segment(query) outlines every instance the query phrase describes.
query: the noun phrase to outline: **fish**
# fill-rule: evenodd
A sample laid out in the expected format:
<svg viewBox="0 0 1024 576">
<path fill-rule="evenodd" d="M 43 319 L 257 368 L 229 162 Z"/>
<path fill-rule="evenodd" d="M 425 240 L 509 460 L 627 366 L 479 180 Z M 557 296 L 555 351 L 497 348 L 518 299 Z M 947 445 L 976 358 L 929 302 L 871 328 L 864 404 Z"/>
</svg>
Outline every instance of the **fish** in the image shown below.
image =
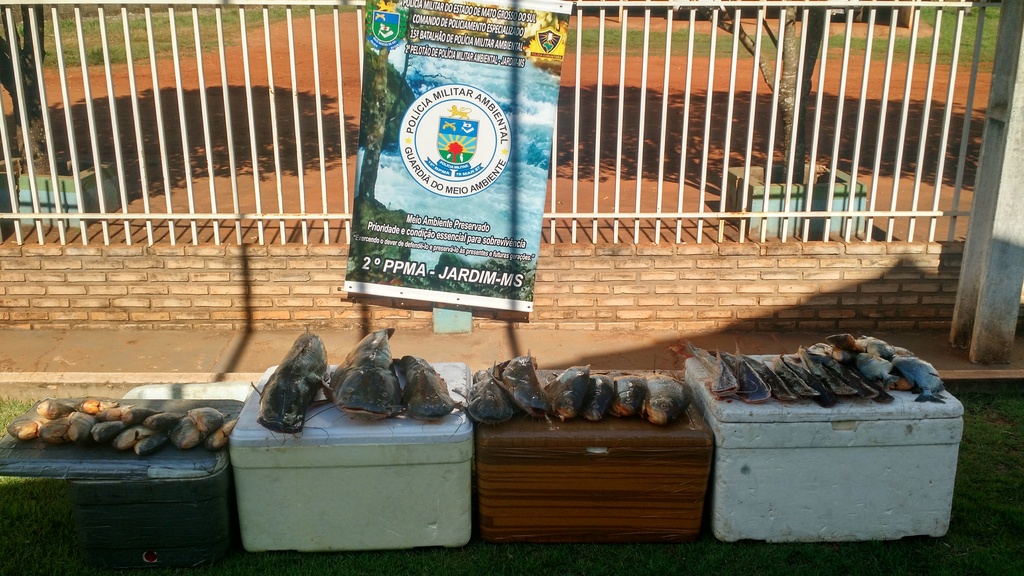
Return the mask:
<svg viewBox="0 0 1024 576">
<path fill-rule="evenodd" d="M 780 355 L 772 358 L 772 370 L 785 384 L 787 388 L 801 397 L 814 397 L 819 396 L 819 392 L 810 386 L 802 376 L 798 373 Z"/>
<path fill-rule="evenodd" d="M 860 373 L 855 366 L 836 362 L 826 367 L 834 372 L 848 384 L 857 390 L 858 396 L 876 401 L 882 403 L 889 403 L 894 399 L 880 386 L 869 383 Z"/>
<path fill-rule="evenodd" d="M 712 355 L 708 352 L 687 342 L 686 346 L 690 355 L 700 363 L 707 375 L 704 383 L 706 387 L 714 396 L 718 397 L 730 395 L 738 389 L 738 383 L 733 373 L 724 369 L 721 359 Z"/>
<path fill-rule="evenodd" d="M 892 373 L 893 369 L 893 365 L 890 361 L 880 357 L 865 353 L 861 353 L 856 356 L 855 365 L 862 376 L 869 380 L 875 380 L 885 382 L 887 386 L 895 382 L 899 377 Z"/>
<path fill-rule="evenodd" d="M 45 442 L 51 444 L 62 444 L 68 442 L 67 434 L 70 424 L 68 416 L 65 416 L 50 420 L 40 426 L 38 434 L 39 438 Z"/>
<path fill-rule="evenodd" d="M 39 431 L 43 425 L 50 420 L 40 415 L 30 416 L 28 415 L 17 418 L 9 423 L 6 429 L 8 434 L 20 441 L 25 441 L 35 439 L 39 437 Z"/>
<path fill-rule="evenodd" d="M 343 369 L 353 368 L 358 366 L 373 365 L 385 369 L 389 369 L 393 360 L 389 341 L 395 332 L 395 328 L 386 328 L 370 333 L 360 340 L 357 344 L 347 355 L 339 367 Z"/>
<path fill-rule="evenodd" d="M 111 401 L 96 399 L 85 399 L 78 403 L 75 410 L 94 416 L 107 409 L 117 407 L 119 403 L 116 401 Z"/>
<path fill-rule="evenodd" d="M 147 418 L 157 413 L 157 410 L 136 406 L 122 408 L 121 419 L 128 427 L 140 424 Z"/>
<path fill-rule="evenodd" d="M 608 413 L 617 417 L 630 417 L 640 413 L 647 394 L 647 382 L 643 376 L 629 375 L 621 375 L 614 378 L 615 394 Z"/>
<path fill-rule="evenodd" d="M 794 373 L 808 386 L 819 394 L 811 397 L 819 406 L 827 408 L 837 405 L 838 399 L 836 394 L 815 374 L 809 370 L 799 356 L 786 355 L 782 355 L 783 360 L 785 367 Z"/>
<path fill-rule="evenodd" d="M 146 418 L 142 424 L 148 428 L 159 431 L 168 431 L 174 428 L 181 419 L 186 417 L 186 414 L 181 412 L 158 412 Z"/>
<path fill-rule="evenodd" d="M 583 398 L 582 413 L 583 417 L 591 421 L 597 421 L 602 420 L 604 416 L 608 411 L 615 397 L 615 389 L 614 382 L 611 376 L 601 374 L 597 375 L 591 374 L 588 384 L 586 393 Z"/>
<path fill-rule="evenodd" d="M 153 431 L 153 434 L 141 438 L 134 444 L 133 449 L 136 454 L 140 456 L 146 456 L 155 452 L 169 442 L 169 435 L 165 432 L 157 431 Z"/>
<path fill-rule="evenodd" d="M 199 407 L 188 410 L 186 417 L 191 420 L 204 436 L 212 433 L 223 425 L 225 418 L 224 414 L 212 407 Z"/>
<path fill-rule="evenodd" d="M 835 373 L 829 370 L 824 366 L 829 362 L 835 362 L 830 356 L 826 356 L 821 354 L 809 353 L 806 348 L 800 347 L 798 353 L 808 370 L 826 384 L 833 393 L 840 396 L 850 396 L 858 394 L 858 390 L 845 382 Z"/>
<path fill-rule="evenodd" d="M 122 450 L 126 450 L 133 449 L 137 442 L 158 433 L 141 425 L 134 425 L 126 428 L 113 439 L 112 444 L 115 449 Z"/>
<path fill-rule="evenodd" d="M 205 436 L 196 425 L 193 419 L 186 417 L 181 419 L 175 427 L 167 434 L 171 443 L 179 449 L 186 450 L 193 448 L 197 446 L 205 441 Z"/>
<path fill-rule="evenodd" d="M 873 337 L 863 336 L 857 339 L 857 344 L 865 353 L 891 361 L 896 355 L 896 349 L 884 341 Z"/>
<path fill-rule="evenodd" d="M 551 411 L 562 421 L 576 417 L 581 409 L 590 379 L 590 366 L 569 367 L 547 384 L 545 389 L 547 393 Z"/>
<path fill-rule="evenodd" d="M 467 413 L 476 423 L 494 424 L 507 421 L 514 415 L 516 408 L 511 397 L 500 383 L 491 370 L 480 370 L 473 374 L 472 382 L 468 395 Z"/>
<path fill-rule="evenodd" d="M 307 331 L 297 338 L 283 360 L 272 373 L 262 391 L 257 422 L 264 427 L 272 431 L 284 433 L 297 433 L 302 430 L 309 407 L 324 384 L 328 369 L 326 349 L 321 339 L 315 334 Z"/>
<path fill-rule="evenodd" d="M 397 363 L 398 367 L 403 371 L 406 382 L 402 397 L 407 414 L 414 419 L 426 421 L 437 421 L 451 413 L 456 408 L 456 402 L 450 395 L 447 384 L 441 376 L 426 360 L 406 354 Z"/>
<path fill-rule="evenodd" d="M 117 406 L 113 406 L 101 411 L 95 415 L 98 421 L 102 422 L 117 421 L 121 421 L 122 414 L 131 407 L 126 405 L 124 406 L 119 405 Z"/>
<path fill-rule="evenodd" d="M 127 427 L 120 419 L 109 421 L 99 421 L 90 429 L 90 434 L 96 443 L 106 443 L 110 442 Z"/>
<path fill-rule="evenodd" d="M 399 379 L 390 368 L 385 369 L 373 364 L 366 364 L 343 370 L 336 370 L 331 378 L 330 387 L 325 393 L 331 402 L 347 414 L 356 418 L 375 420 L 387 418 L 399 414 L 404 408 L 402 401 L 403 393 Z"/>
<path fill-rule="evenodd" d="M 228 444 L 230 435 L 237 423 L 239 418 L 235 418 L 226 422 L 219 428 L 208 436 L 205 441 L 205 446 L 207 450 L 216 451 L 221 449 Z"/>
<path fill-rule="evenodd" d="M 95 416 L 82 412 L 77 411 L 70 414 L 68 417 L 69 424 L 67 434 L 67 439 L 71 442 L 78 444 L 86 444 L 92 442 L 91 429 L 97 422 Z"/>
<path fill-rule="evenodd" d="M 650 422 L 657 425 L 666 425 L 675 420 L 685 412 L 690 402 L 688 390 L 685 385 L 673 378 L 659 374 L 646 378 L 646 386 L 647 392 L 641 408 L 641 416 Z"/>
<path fill-rule="evenodd" d="M 53 420 L 67 416 L 76 411 L 75 404 L 65 400 L 49 398 L 39 402 L 35 407 L 37 414 L 49 420 Z"/>
<path fill-rule="evenodd" d="M 506 362 L 501 369 L 499 381 L 511 397 L 517 406 L 531 416 L 537 418 L 544 418 L 549 410 L 549 403 L 540 382 L 537 372 L 537 362 L 531 354 L 513 358 Z"/>
<path fill-rule="evenodd" d="M 857 343 L 857 339 L 852 335 L 848 333 L 842 333 L 829 336 L 825 338 L 825 342 L 835 348 L 846 351 L 860 353 L 864 352 L 864 349 Z"/>
<path fill-rule="evenodd" d="M 771 397 L 771 390 L 769 386 L 751 366 L 749 361 L 738 355 L 732 357 L 736 368 L 739 387 L 735 394 L 742 401 L 753 404 L 757 404 L 765 402 Z"/>
<path fill-rule="evenodd" d="M 932 364 L 915 356 L 895 356 L 892 360 L 894 368 L 904 375 L 913 387 L 920 390 L 919 395 L 915 398 L 915 402 L 931 402 L 944 403 L 946 397 L 941 394 L 945 391 L 941 378 Z"/>
<path fill-rule="evenodd" d="M 757 359 L 744 355 L 740 355 L 741 360 L 747 364 L 761 379 L 768 387 L 772 396 L 779 400 L 786 401 L 793 401 L 797 400 L 801 397 L 789 388 L 779 375 L 774 372 L 767 364 Z"/>
</svg>

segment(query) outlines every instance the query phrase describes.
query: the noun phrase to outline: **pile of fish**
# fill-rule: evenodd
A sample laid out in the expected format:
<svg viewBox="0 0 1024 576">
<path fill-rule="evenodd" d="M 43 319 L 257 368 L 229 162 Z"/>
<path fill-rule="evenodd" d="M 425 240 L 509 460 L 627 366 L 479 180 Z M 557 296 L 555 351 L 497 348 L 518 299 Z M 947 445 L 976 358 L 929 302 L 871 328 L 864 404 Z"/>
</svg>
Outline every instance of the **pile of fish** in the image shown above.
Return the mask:
<svg viewBox="0 0 1024 576">
<path fill-rule="evenodd" d="M 355 418 L 377 420 L 404 414 L 422 421 L 437 421 L 451 413 L 458 405 L 450 395 L 445 381 L 435 369 L 423 359 L 409 355 L 393 360 L 390 343 L 395 328 L 387 328 L 367 334 L 333 371 L 329 370 L 326 347 L 318 336 L 307 331 L 297 339 L 284 359 L 271 375 L 261 394 L 258 422 L 269 430 L 285 433 L 301 433 L 309 408 L 315 401 L 318 392 L 322 390 L 326 399 L 345 413 Z"/>
<path fill-rule="evenodd" d="M 663 374 L 653 373 L 641 375 L 627 374 L 599 374 L 591 372 L 589 366 L 570 367 L 542 381 L 535 358 L 528 354 L 510 359 L 487 370 L 480 370 L 474 374 L 468 393 L 467 413 L 478 424 L 497 424 L 508 420 L 518 413 L 524 413 L 535 418 L 558 417 L 562 422 L 580 416 L 591 421 L 598 421 L 609 415 L 620 417 L 640 416 L 655 424 L 665 425 L 679 417 L 686 409 L 690 401 L 688 388 L 673 377 Z"/>
<path fill-rule="evenodd" d="M 699 362 L 706 375 L 703 383 L 717 399 L 735 398 L 748 403 L 761 403 L 773 398 L 785 402 L 809 399 L 824 407 L 835 406 L 842 396 L 865 398 L 881 403 L 893 402 L 890 390 L 909 390 L 918 394 L 916 402 L 944 402 L 943 384 L 935 368 L 906 349 L 891 345 L 879 339 L 866 336 L 856 338 L 847 333 L 831 335 L 823 342 L 799 348 L 796 354 L 754 357 L 738 353 L 734 354 L 718 351 L 713 354 L 686 342 L 686 354 Z"/>
<path fill-rule="evenodd" d="M 158 411 L 150 408 L 120 404 L 116 401 L 89 399 L 78 402 L 51 398 L 39 402 L 35 407 L 35 414 L 29 414 L 14 420 L 7 427 L 7 431 L 12 437 L 22 441 L 38 439 L 50 444 L 110 444 L 118 450 L 132 450 L 140 456 L 152 454 L 168 443 L 186 451 L 201 444 L 211 451 L 221 450 L 226 444 L 237 419 L 228 420 L 223 413 L 213 407 L 197 407 L 183 413 Z"/>
</svg>

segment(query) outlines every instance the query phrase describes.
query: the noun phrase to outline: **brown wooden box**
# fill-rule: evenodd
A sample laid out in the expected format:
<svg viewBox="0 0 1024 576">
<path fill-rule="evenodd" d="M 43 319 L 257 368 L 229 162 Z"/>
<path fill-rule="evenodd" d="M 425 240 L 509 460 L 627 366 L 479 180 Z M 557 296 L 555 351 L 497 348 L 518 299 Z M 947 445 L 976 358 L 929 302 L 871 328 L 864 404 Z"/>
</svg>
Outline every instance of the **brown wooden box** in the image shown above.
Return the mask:
<svg viewBox="0 0 1024 576">
<path fill-rule="evenodd" d="M 496 426 L 478 425 L 475 431 L 475 461 L 480 537 L 489 542 L 674 542 L 695 540 L 699 534 L 712 457 L 713 436 L 692 403 L 683 417 L 668 426 L 658 426 L 639 418 L 606 417 L 598 423 L 578 418 L 564 422 L 517 416 L 512 420 Z"/>
</svg>

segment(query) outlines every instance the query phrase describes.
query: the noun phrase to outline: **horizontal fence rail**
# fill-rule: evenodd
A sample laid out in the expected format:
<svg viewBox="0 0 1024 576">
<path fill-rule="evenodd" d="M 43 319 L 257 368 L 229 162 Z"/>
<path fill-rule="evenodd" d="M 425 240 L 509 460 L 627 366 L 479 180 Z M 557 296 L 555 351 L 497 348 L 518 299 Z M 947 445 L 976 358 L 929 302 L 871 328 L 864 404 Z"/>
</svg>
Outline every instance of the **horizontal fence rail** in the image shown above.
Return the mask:
<svg viewBox="0 0 1024 576">
<path fill-rule="evenodd" d="M 846 241 L 956 241 L 966 237 L 999 18 L 998 1 L 611 1 L 576 1 L 563 68 L 544 227 L 545 243 L 650 243 L 841 240 Z M 3 172 L 0 179 L 0 242 L 52 244 L 346 244 L 350 230 L 359 122 L 365 8 L 362 2 L 259 3 L 212 1 L 170 6 L 138 2 L 1 6 L 3 50 L 13 55 L 0 103 Z"/>
</svg>

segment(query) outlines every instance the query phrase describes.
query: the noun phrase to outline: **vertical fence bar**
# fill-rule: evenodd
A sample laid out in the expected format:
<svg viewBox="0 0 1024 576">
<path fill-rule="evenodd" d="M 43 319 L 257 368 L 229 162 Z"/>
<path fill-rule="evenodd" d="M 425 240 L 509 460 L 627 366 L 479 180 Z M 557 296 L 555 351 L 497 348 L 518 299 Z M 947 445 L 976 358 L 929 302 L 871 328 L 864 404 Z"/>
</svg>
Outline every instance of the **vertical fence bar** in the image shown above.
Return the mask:
<svg viewBox="0 0 1024 576">
<path fill-rule="evenodd" d="M 770 204 L 770 192 L 774 181 L 773 174 L 774 168 L 775 142 L 777 131 L 779 100 L 779 93 L 783 64 L 783 52 L 782 45 L 785 28 L 785 13 L 780 13 L 779 22 L 779 28 L 776 38 L 776 56 L 769 128 L 768 145 L 763 179 L 765 184 L 763 192 L 762 207 L 763 212 L 768 212 Z M 768 224 L 768 219 L 764 216 L 761 220 L 760 233 L 760 242 L 765 243 L 767 238 Z"/>
<path fill-rule="evenodd" d="M 144 213 L 148 216 L 151 212 L 149 184 L 145 156 L 145 148 L 141 125 L 141 115 L 135 71 L 134 57 L 131 42 L 131 34 L 127 7 L 122 5 L 121 10 L 122 27 L 125 41 L 126 63 L 129 81 L 129 90 L 131 97 L 133 116 L 134 133 L 136 141 L 136 155 L 139 167 L 141 193 Z M 152 220 L 147 219 L 145 225 L 148 245 L 154 245 L 153 224 Z M 127 212 L 127 204 L 122 209 Z M 156 57 L 151 54 L 151 58 Z"/>
<path fill-rule="evenodd" d="M 618 234 L 620 222 L 620 209 L 622 178 L 622 155 L 623 141 L 622 137 L 624 122 L 625 80 L 627 49 L 628 25 L 628 8 L 622 7 L 620 11 L 620 33 L 621 37 L 619 61 L 617 128 L 617 137 L 615 168 L 614 198 L 613 211 L 614 215 L 612 241 L 614 243 L 618 243 Z"/>
<path fill-rule="evenodd" d="M 853 157 L 851 163 L 850 181 L 854 187 L 852 194 L 855 194 L 858 180 L 859 167 L 867 94 L 867 90 L 870 74 L 876 10 L 872 9 L 869 11 L 862 68 L 862 74 L 857 113 L 856 128 L 854 132 Z M 845 242 L 850 242 L 853 225 L 853 217 L 848 217 L 843 220 L 843 232 Z M 870 229 L 866 229 L 866 235 L 870 237 Z"/>
<path fill-rule="evenodd" d="M 878 123 L 871 189 L 869 195 L 868 209 L 870 213 L 875 210 L 880 176 L 880 167 L 886 140 L 885 130 L 890 86 L 892 74 L 892 66 L 895 50 L 896 26 L 890 24 L 889 31 L 886 58 L 886 64 L 884 68 L 883 89 L 880 99 L 880 110 L 878 116 Z M 873 228 L 874 216 L 869 216 L 867 220 L 867 227 L 866 242 L 871 242 L 873 238 Z"/>
<path fill-rule="evenodd" d="M 819 48 L 819 63 L 818 83 L 811 141 L 811 149 L 809 157 L 808 168 L 805 172 L 804 206 L 805 212 L 809 215 L 813 207 L 814 189 L 816 185 L 818 171 L 817 166 L 817 159 L 821 121 L 822 107 L 828 50 L 830 13 L 826 10 L 822 13 L 823 25 L 823 35 Z M 811 218 L 804 217 L 802 240 L 809 241 Z M 809 70 L 807 74 L 812 74 L 813 70 Z M 828 193 L 831 199 L 831 189 Z"/>
<path fill-rule="evenodd" d="M 840 83 L 835 114 L 836 118 L 832 149 L 829 167 L 828 193 L 826 212 L 833 212 L 836 181 L 836 177 L 842 132 L 847 80 L 849 65 L 853 18 L 853 10 L 846 10 L 845 17 L 844 43 L 840 76 Z M 853 206 L 857 188 L 856 181 L 852 177 L 847 186 L 847 192 L 844 210 L 848 210 Z M 822 241 L 828 242 L 830 238 L 832 218 L 830 214 L 824 221 Z M 824 51 L 828 51 L 827 34 L 824 46 Z M 824 78 L 824 68 L 820 75 Z"/>
<path fill-rule="evenodd" d="M 238 175 L 235 151 L 235 141 L 233 131 L 230 99 L 230 83 L 228 78 L 222 8 L 218 5 L 215 10 L 220 70 L 222 82 L 222 97 L 223 101 L 225 130 L 229 167 L 229 178 L 231 186 L 232 202 L 233 211 L 236 215 L 240 213 L 240 203 L 238 185 Z M 234 220 L 234 225 L 236 241 L 240 246 L 243 242 L 240 218 L 236 216 Z"/>
<path fill-rule="evenodd" d="M 158 71 L 151 8 L 146 6 L 144 12 L 146 23 L 148 45 L 149 49 L 155 113 L 156 118 L 158 142 L 160 150 L 160 160 L 163 183 L 166 210 L 168 215 L 174 213 L 172 202 L 172 190 L 169 171 L 167 141 L 164 124 L 161 88 Z M 175 222 L 174 218 L 168 218 L 167 222 L 170 245 L 174 246 L 176 242 Z"/>
<path fill-rule="evenodd" d="M 728 201 L 728 175 L 730 162 L 732 130 L 735 101 L 738 53 L 740 41 L 739 33 L 741 28 L 741 10 L 737 8 L 733 14 L 733 28 L 727 104 L 727 109 L 724 123 L 725 129 L 723 148 L 723 162 L 720 192 L 719 212 L 727 211 Z M 717 240 L 720 244 L 724 238 L 724 228 L 726 224 L 726 219 L 720 218 L 718 224 L 718 235 Z"/>
<path fill-rule="evenodd" d="M 933 192 L 933 200 L 931 210 L 935 212 L 939 210 L 945 167 L 946 151 L 951 124 L 951 116 L 954 103 L 955 88 L 960 52 L 960 43 L 962 38 L 964 14 L 965 10 L 960 7 L 957 11 L 957 18 L 945 101 L 944 110 L 940 133 L 940 143 L 937 152 L 937 163 L 935 184 Z M 929 227 L 927 241 L 934 242 L 937 222 L 937 218 L 933 216 L 929 219 Z M 965 117 L 969 111 L 965 109 Z"/>
<path fill-rule="evenodd" d="M 703 215 L 705 208 L 707 189 L 709 148 L 710 144 L 709 138 L 712 115 L 717 44 L 717 34 L 719 14 L 717 10 L 712 12 L 712 18 L 709 62 L 707 74 L 707 88 L 705 102 L 705 119 L 703 136 L 702 163 L 699 188 L 699 199 L 698 212 Z M 697 222 L 696 242 L 702 242 L 704 219 L 702 215 Z"/>
<path fill-rule="evenodd" d="M 597 64 L 595 109 L 594 166 L 593 210 L 595 214 L 600 212 L 599 207 L 601 172 L 601 148 L 604 70 L 604 45 L 606 10 L 602 7 L 599 12 L 598 60 Z M 597 243 L 599 219 L 595 217 L 592 222 L 592 242 Z"/>
<path fill-rule="evenodd" d="M 691 98 L 694 40 L 695 12 L 691 10 L 689 14 L 688 28 L 687 55 L 684 92 L 683 118 L 681 132 L 679 177 L 677 207 L 677 213 L 682 213 L 684 205 L 686 173 L 686 163 L 688 154 L 689 113 Z M 682 239 L 682 218 L 676 218 L 676 243 L 680 243 Z"/>
<path fill-rule="evenodd" d="M 88 68 L 88 61 L 80 8 L 77 4 L 74 8 L 77 38 L 79 50 L 82 73 L 83 90 L 89 128 L 90 139 L 93 167 L 95 171 L 99 170 L 102 163 L 97 136 L 96 114 L 92 96 L 90 75 Z M 107 219 L 101 219 L 101 230 L 105 246 L 110 244 L 109 225 Z M 102 179 L 98 178 L 99 195 L 102 199 Z"/>
<path fill-rule="evenodd" d="M 319 154 L 319 164 L 321 191 L 321 211 L 326 215 L 328 211 L 325 154 L 325 144 L 323 124 L 322 102 L 319 61 L 318 55 L 319 49 L 315 7 L 311 6 L 309 10 L 310 19 L 314 82 L 315 114 L 317 130 L 317 138 Z M 323 224 L 324 244 L 330 244 L 330 230 L 329 221 L 326 217 L 321 224 Z"/>
<path fill-rule="evenodd" d="M 337 83 L 338 89 L 338 105 L 341 164 L 343 208 L 345 214 L 350 214 L 346 135 L 343 82 L 342 75 L 339 12 L 335 6 L 333 12 Z M 346 242 L 350 241 L 351 225 L 351 219 L 345 219 L 345 226 Z"/>
<path fill-rule="evenodd" d="M 920 134 L 918 145 L 918 151 L 915 168 L 915 174 L 911 206 L 911 211 L 916 211 L 920 198 L 920 192 L 923 175 L 926 146 L 931 109 L 939 44 L 941 33 L 942 11 L 941 7 L 936 10 L 936 21 L 933 29 L 932 40 L 924 106 L 921 119 Z M 916 218 L 912 216 L 909 220 L 907 240 L 913 242 L 916 222 Z"/>
<path fill-rule="evenodd" d="M 964 118 L 961 134 L 961 143 L 958 158 L 958 165 L 951 208 L 954 214 L 950 220 L 950 227 L 947 240 L 952 241 L 955 237 L 955 231 L 957 223 L 957 217 L 955 213 L 959 209 L 967 156 L 973 112 L 974 101 L 981 51 L 986 10 L 983 6 L 979 11 L 976 28 L 975 43 L 972 58 L 971 71 L 965 107 Z"/>
<path fill-rule="evenodd" d="M 186 189 L 189 212 L 192 216 L 196 213 L 194 192 L 193 188 L 189 144 L 189 139 L 186 115 L 186 108 L 184 98 L 180 57 L 176 23 L 176 17 L 173 5 L 168 8 L 169 23 L 171 35 L 176 91 L 178 106 L 178 114 L 183 160 L 184 178 Z M 198 234 L 196 218 L 193 216 L 189 219 L 193 246 L 198 244 Z"/>
<path fill-rule="evenodd" d="M 794 111 L 790 137 L 790 147 L 785 153 L 787 158 L 785 188 L 783 210 L 788 215 L 782 221 L 782 230 L 780 238 L 784 243 L 787 239 L 790 209 L 794 172 L 794 165 L 797 160 L 795 156 L 795 142 L 797 137 L 796 130 L 803 130 L 800 111 L 801 106 L 797 105 Z M 806 41 L 807 37 L 806 29 L 801 28 L 797 63 L 803 61 L 806 49 Z M 800 88 L 803 84 L 804 71 L 802 66 L 798 66 L 796 84 L 798 92 L 797 100 L 798 104 L 802 96 Z M 809 17 L 809 10 L 805 8 L 802 11 L 802 22 L 807 22 Z M 798 160 L 803 162 L 803 157 Z"/>
<path fill-rule="evenodd" d="M 254 207 L 258 217 L 256 221 L 258 242 L 261 246 L 265 244 L 264 225 L 260 181 L 259 152 L 256 136 L 256 125 L 253 101 L 254 92 L 252 86 L 249 57 L 248 36 L 246 22 L 246 11 L 244 6 L 239 6 L 239 16 L 240 36 L 248 121 L 248 128 L 253 181 Z"/>
<path fill-rule="evenodd" d="M 759 83 L 758 79 L 762 45 L 762 38 L 761 27 L 764 22 L 764 10 L 760 6 L 757 11 L 755 28 L 756 32 L 753 60 L 751 68 L 751 76 L 750 99 L 747 123 L 748 128 L 743 166 L 743 175 L 736 192 L 740 195 L 738 204 L 742 210 L 746 210 L 750 199 L 748 194 L 751 169 L 751 163 L 753 155 L 753 137 L 754 137 Z M 738 239 L 740 243 L 745 243 L 748 226 L 748 218 L 740 218 L 739 223 L 739 230 Z M 770 188 L 770 182 L 765 181 L 766 188 Z"/>
<path fill-rule="evenodd" d="M 101 4 L 98 8 L 98 15 L 100 22 L 100 35 L 103 48 L 105 77 L 115 159 L 115 168 L 118 175 L 118 182 L 122 211 L 126 213 L 128 208 L 124 161 L 121 140 L 118 136 L 120 132 L 115 91 L 110 56 L 110 47 L 107 32 L 105 10 Z M 109 212 L 105 203 L 103 187 L 103 176 L 101 166 L 95 166 L 100 211 L 105 214 Z M 131 234 L 130 220 L 125 218 L 123 222 L 126 244 L 131 245 Z"/>
<path fill-rule="evenodd" d="M 911 41 L 908 56 L 907 69 L 904 88 L 903 101 L 897 146 L 896 157 L 894 164 L 892 193 L 890 210 L 895 211 L 898 205 L 900 182 L 902 171 L 902 164 L 911 95 L 915 56 L 916 54 L 917 35 L 919 28 L 919 11 L 915 10 L 912 21 Z M 892 242 L 894 233 L 895 217 L 889 217 L 886 235 L 886 242 Z"/>
<path fill-rule="evenodd" d="M 291 97 L 294 127 L 296 162 L 296 171 L 298 182 L 298 187 L 300 212 L 303 216 L 307 214 L 305 198 L 304 164 L 302 147 L 300 103 L 298 97 L 298 91 L 295 58 L 296 54 L 294 32 L 294 25 L 292 11 L 292 6 L 287 6 L 286 15 L 288 28 L 289 64 L 292 98 Z M 300 223 L 303 244 L 308 246 L 308 222 L 304 217 Z M 279 173 L 282 168 L 278 167 Z"/>
<path fill-rule="evenodd" d="M 667 141 L 667 132 L 670 90 L 671 53 L 672 43 L 674 10 L 668 9 L 666 15 L 666 34 L 664 58 L 662 88 L 661 127 L 659 138 L 658 171 L 656 186 L 656 213 L 660 215 L 663 211 L 664 182 L 665 166 L 665 152 Z M 658 217 L 654 223 L 654 238 L 655 244 L 660 244 L 662 219 Z"/>
<path fill-rule="evenodd" d="M 268 7 L 264 6 L 263 13 L 265 48 L 265 56 L 267 68 L 267 75 L 272 143 L 271 147 L 273 152 L 276 188 L 279 214 L 284 212 L 280 151 L 276 110 L 275 87 L 273 68 L 273 56 L 271 40 L 269 11 Z M 286 232 L 285 221 L 281 218 L 279 225 L 280 244 L 286 244 Z"/>
<path fill-rule="evenodd" d="M 60 29 L 60 21 L 56 7 L 51 7 L 51 19 L 53 24 L 55 53 L 60 81 L 62 99 L 65 110 L 65 128 L 67 132 L 68 146 L 72 175 L 77 187 L 81 182 L 81 170 L 78 156 L 67 73 L 63 50 L 63 41 Z M 82 245 L 88 245 L 87 222 L 84 218 L 79 218 L 79 225 Z M 6 131 L 6 125 L 2 125 L 0 129 Z M 0 116 L 4 113 L 0 108 Z M 17 206 L 16 202 L 11 206 Z"/>
<path fill-rule="evenodd" d="M 580 81 L 581 71 L 583 33 L 583 16 L 582 11 L 578 10 L 576 15 L 575 64 L 574 110 L 578 112 L 574 115 L 573 158 L 572 211 L 573 215 L 571 222 L 570 243 L 574 245 L 577 241 L 577 233 L 579 221 L 577 217 L 579 197 L 579 152 L 581 121 L 580 115 L 581 91 L 582 82 Z"/>
<path fill-rule="evenodd" d="M 33 50 L 34 61 L 39 93 L 44 134 L 48 136 L 53 134 L 53 130 L 46 89 L 46 84 L 41 50 Z M 64 212 L 57 170 L 53 138 L 46 137 L 46 150 L 55 212 L 59 214 Z M 33 46 L 43 46 L 37 29 L 38 17 L 35 9 L 28 9 L 29 22 L 24 23 L 26 28 L 25 33 L 26 38 L 31 37 Z M 66 245 L 66 232 L 64 219 L 58 218 L 57 223 L 60 245 Z M 84 212 L 86 208 L 80 203 L 78 212 Z M 80 194 L 81 184 L 76 181 L 76 189 Z"/>
<path fill-rule="evenodd" d="M 28 174 L 32 207 L 35 214 L 40 212 L 40 200 L 33 155 L 33 148 L 30 136 L 29 123 L 27 112 L 27 103 L 21 65 L 17 43 L 17 34 L 10 34 L 8 39 L 10 54 L 14 55 L 11 60 L 17 94 L 12 97 L 12 104 L 17 110 L 22 129 L 22 136 L 23 156 Z M 45 239 L 40 220 L 35 218 L 34 223 L 39 245 L 45 244 Z M 9 30 L 13 31 L 17 30 L 11 8 L 6 8 L 5 15 Z M 18 207 L 20 200 L 12 205 Z"/>
<path fill-rule="evenodd" d="M 200 31 L 200 22 L 197 6 L 192 6 L 193 33 L 194 37 L 201 112 L 204 119 L 210 117 L 208 101 L 206 91 L 206 83 Z M 205 153 L 208 174 L 211 211 L 216 216 L 219 212 L 218 208 L 215 167 L 213 157 L 213 150 L 211 132 L 209 123 L 204 122 L 203 133 Z M 212 221 L 212 227 L 215 245 L 219 245 L 221 241 L 219 219 L 215 217 Z"/>
<path fill-rule="evenodd" d="M 650 9 L 646 8 L 644 12 L 642 52 L 641 75 L 639 102 L 637 149 L 637 164 L 635 194 L 635 204 L 634 211 L 638 214 L 641 210 L 644 158 L 647 83 L 649 50 L 650 24 Z M 639 243 L 640 224 L 641 218 L 634 218 L 633 243 Z"/>
</svg>

